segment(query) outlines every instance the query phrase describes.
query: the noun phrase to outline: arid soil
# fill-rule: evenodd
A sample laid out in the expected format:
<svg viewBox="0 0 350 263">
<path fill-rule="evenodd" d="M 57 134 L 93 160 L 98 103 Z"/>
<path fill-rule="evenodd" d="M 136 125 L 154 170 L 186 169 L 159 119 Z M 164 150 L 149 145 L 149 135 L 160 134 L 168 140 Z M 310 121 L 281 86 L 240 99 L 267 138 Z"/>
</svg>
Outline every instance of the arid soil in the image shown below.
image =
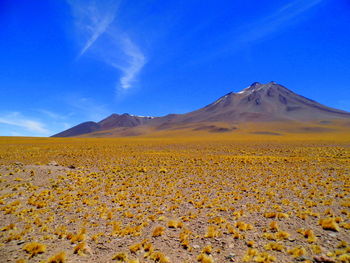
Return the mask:
<svg viewBox="0 0 350 263">
<path fill-rule="evenodd" d="M 221 138 L 171 139 L 38 139 L 0 139 L 0 262 L 208 262 L 350 262 L 350 145 L 344 142 L 306 141 L 298 142 L 280 139 L 276 142 L 273 135 L 257 135 L 250 140 L 241 141 Z"/>
</svg>

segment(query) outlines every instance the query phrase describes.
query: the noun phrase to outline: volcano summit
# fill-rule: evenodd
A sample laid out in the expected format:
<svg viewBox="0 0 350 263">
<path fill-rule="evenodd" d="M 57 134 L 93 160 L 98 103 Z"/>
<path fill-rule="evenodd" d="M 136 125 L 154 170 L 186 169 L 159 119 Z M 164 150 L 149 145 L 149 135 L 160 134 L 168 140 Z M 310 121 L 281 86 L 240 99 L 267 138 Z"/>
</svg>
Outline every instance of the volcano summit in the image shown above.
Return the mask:
<svg viewBox="0 0 350 263">
<path fill-rule="evenodd" d="M 150 117 L 136 116 L 125 113 L 121 115 L 117 114 L 112 115 L 99 122 L 85 122 L 71 128 L 55 135 L 52 137 L 71 137 L 99 131 L 105 131 L 118 128 L 124 128 L 124 130 L 139 126 L 146 126 L 163 129 L 172 128 L 180 125 L 214 122 L 227 123 L 234 124 L 248 122 L 274 122 L 278 121 L 286 122 L 290 121 L 305 122 L 323 122 L 340 119 L 350 120 L 350 113 L 340 110 L 332 108 L 326 106 L 297 94 L 283 86 L 274 82 L 263 84 L 255 82 L 248 87 L 237 93 L 233 92 L 229 93 L 203 108 L 184 114 L 171 114 L 161 117 Z"/>
</svg>

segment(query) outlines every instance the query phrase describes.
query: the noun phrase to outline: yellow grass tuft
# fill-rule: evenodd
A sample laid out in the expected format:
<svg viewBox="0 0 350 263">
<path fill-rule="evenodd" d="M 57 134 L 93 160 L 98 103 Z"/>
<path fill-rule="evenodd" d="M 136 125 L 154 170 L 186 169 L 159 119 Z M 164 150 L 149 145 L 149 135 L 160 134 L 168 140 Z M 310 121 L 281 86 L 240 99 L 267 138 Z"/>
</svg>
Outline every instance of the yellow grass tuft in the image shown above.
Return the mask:
<svg viewBox="0 0 350 263">
<path fill-rule="evenodd" d="M 137 253 L 137 251 L 138 251 L 142 248 L 142 244 L 141 243 L 138 243 L 134 244 L 130 246 L 129 247 L 130 252 L 133 253 Z"/>
<path fill-rule="evenodd" d="M 214 263 L 214 260 L 212 256 L 211 255 L 203 254 L 203 253 L 197 256 L 197 261 L 203 263 Z"/>
<path fill-rule="evenodd" d="M 276 257 L 273 256 L 268 254 L 269 253 L 264 252 L 259 254 L 253 258 L 254 262 L 263 263 L 269 263 L 274 262 L 276 261 Z"/>
<path fill-rule="evenodd" d="M 317 239 L 313 231 L 314 230 L 309 229 L 305 230 L 303 229 L 299 229 L 298 232 L 302 234 L 306 239 L 307 237 L 307 241 L 310 243 L 314 243 L 318 240 Z"/>
<path fill-rule="evenodd" d="M 211 245 L 209 245 L 207 246 L 202 249 L 202 253 L 209 254 L 211 254 L 213 249 Z"/>
<path fill-rule="evenodd" d="M 235 223 L 235 228 L 236 226 L 239 230 L 244 231 L 250 230 L 254 228 L 253 227 L 251 224 L 244 223 L 246 222 L 239 221 Z"/>
<path fill-rule="evenodd" d="M 34 242 L 26 244 L 23 248 L 29 255 L 30 253 L 30 257 L 33 257 L 37 255 L 38 254 L 44 253 L 46 250 L 46 245 L 37 242 Z"/>
<path fill-rule="evenodd" d="M 278 223 L 275 221 L 271 221 L 269 227 L 271 231 L 276 232 L 279 230 Z"/>
<path fill-rule="evenodd" d="M 152 233 L 152 237 L 158 237 L 164 234 L 164 232 L 165 228 L 161 226 L 157 226 L 159 227 L 155 227 Z"/>
<path fill-rule="evenodd" d="M 285 249 L 284 245 L 283 245 L 279 243 L 273 242 L 271 242 L 269 243 L 263 247 L 267 250 L 283 251 Z"/>
<path fill-rule="evenodd" d="M 183 227 L 183 223 L 181 221 L 173 220 L 169 220 L 167 224 L 168 227 L 171 228 L 181 228 Z"/>
<path fill-rule="evenodd" d="M 66 262 L 66 256 L 65 252 L 61 252 L 53 256 L 48 259 L 47 263 L 62 263 Z"/>
<path fill-rule="evenodd" d="M 127 262 L 128 259 L 128 255 L 126 253 L 122 252 L 115 254 L 112 258 L 112 260 L 116 260 L 118 262 Z"/>
<path fill-rule="evenodd" d="M 7 226 L 0 229 L 0 231 L 5 231 L 12 230 L 16 228 L 16 225 L 12 223 Z"/>
<path fill-rule="evenodd" d="M 146 240 L 143 242 L 142 241 L 142 246 L 145 252 L 153 252 L 154 250 L 154 249 L 153 245 Z"/>
<path fill-rule="evenodd" d="M 85 255 L 90 254 L 91 256 L 92 252 L 92 251 L 90 247 L 84 242 L 83 242 L 81 243 L 80 243 L 74 247 L 74 254 L 77 254 L 82 256 Z"/>
<path fill-rule="evenodd" d="M 218 237 L 220 236 L 220 232 L 218 231 L 218 227 L 214 225 L 209 225 L 207 229 L 207 231 L 205 235 L 205 238 L 213 238 Z"/>
<path fill-rule="evenodd" d="M 321 225 L 323 229 L 327 230 L 338 231 L 336 232 L 340 231 L 340 228 L 338 224 L 334 218 L 324 218 L 326 219 L 321 219 L 319 220 L 319 224 Z"/>
<path fill-rule="evenodd" d="M 248 241 L 247 240 L 246 245 L 251 248 L 255 246 L 255 242 L 251 240 L 252 241 Z"/>
<path fill-rule="evenodd" d="M 71 243 L 76 243 L 81 242 L 86 240 L 86 230 L 87 229 L 83 228 L 75 235 L 74 234 L 69 236 L 70 238 Z"/>
<path fill-rule="evenodd" d="M 158 252 L 154 252 L 150 254 L 149 258 L 154 261 L 156 262 L 163 263 L 170 263 L 170 259 L 163 254 L 164 253 Z"/>
<path fill-rule="evenodd" d="M 287 251 L 292 257 L 297 258 L 304 256 L 306 254 L 306 250 L 302 246 L 298 246 L 293 248 Z"/>
</svg>

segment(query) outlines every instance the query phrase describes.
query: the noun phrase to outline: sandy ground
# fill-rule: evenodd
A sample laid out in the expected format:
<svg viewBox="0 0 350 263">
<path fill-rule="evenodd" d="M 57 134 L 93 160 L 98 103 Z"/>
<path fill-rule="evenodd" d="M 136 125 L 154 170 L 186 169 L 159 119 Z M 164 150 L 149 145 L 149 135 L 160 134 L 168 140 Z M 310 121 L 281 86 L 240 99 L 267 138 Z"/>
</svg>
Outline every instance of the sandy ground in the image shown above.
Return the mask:
<svg viewBox="0 0 350 263">
<path fill-rule="evenodd" d="M 350 190 L 348 148 L 336 146 L 321 147 L 285 146 L 258 146 L 249 148 L 239 145 L 233 150 L 224 146 L 211 151 L 207 144 L 174 147 L 171 151 L 156 145 L 146 153 L 139 150 L 138 146 L 133 146 L 135 151 L 117 155 L 109 154 L 108 161 L 98 165 L 92 162 L 82 164 L 77 162 L 72 168 L 55 161 L 45 164 L 25 164 L 15 161 L 0 166 L 0 262 L 50 262 L 49 258 L 61 252 L 65 253 L 66 262 L 117 262 L 113 259 L 118 253 L 121 262 L 163 262 L 318 262 L 349 262 L 350 223 L 349 194 Z M 34 241 L 46 246 L 45 252 L 32 256 L 22 248 Z M 335 225 L 335 229 L 325 229 L 319 221 L 323 219 L 330 219 Z M 160 236 L 154 236 L 154 229 L 163 226 Z M 140 244 L 139 250 L 131 251 L 130 246 Z M 202 252 L 207 245 L 212 248 Z M 82 248 L 76 249 L 80 243 Z M 123 260 L 124 253 L 127 259 Z"/>
</svg>

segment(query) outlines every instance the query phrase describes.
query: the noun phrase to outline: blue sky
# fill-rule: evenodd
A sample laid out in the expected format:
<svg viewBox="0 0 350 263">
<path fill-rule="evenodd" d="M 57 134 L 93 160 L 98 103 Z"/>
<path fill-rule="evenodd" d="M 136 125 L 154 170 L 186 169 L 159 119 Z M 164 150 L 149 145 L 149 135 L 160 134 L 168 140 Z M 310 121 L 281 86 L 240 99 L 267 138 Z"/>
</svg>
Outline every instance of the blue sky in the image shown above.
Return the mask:
<svg viewBox="0 0 350 263">
<path fill-rule="evenodd" d="M 350 110 L 350 3 L 346 0 L 248 0 L 244 1 L 220 0 L 211 1 L 189 0 L 168 1 L 154 0 L 68 0 L 26 1 L 1 0 L 0 5 L 0 135 L 25 136 L 48 136 L 84 121 L 98 121 L 112 113 L 128 113 L 137 115 L 160 116 L 170 113 L 185 113 L 207 105 L 230 91 L 238 92 L 255 81 L 264 82 L 275 81 L 298 93 L 332 107 Z"/>
</svg>

